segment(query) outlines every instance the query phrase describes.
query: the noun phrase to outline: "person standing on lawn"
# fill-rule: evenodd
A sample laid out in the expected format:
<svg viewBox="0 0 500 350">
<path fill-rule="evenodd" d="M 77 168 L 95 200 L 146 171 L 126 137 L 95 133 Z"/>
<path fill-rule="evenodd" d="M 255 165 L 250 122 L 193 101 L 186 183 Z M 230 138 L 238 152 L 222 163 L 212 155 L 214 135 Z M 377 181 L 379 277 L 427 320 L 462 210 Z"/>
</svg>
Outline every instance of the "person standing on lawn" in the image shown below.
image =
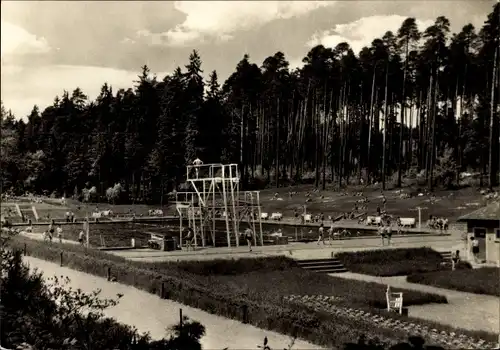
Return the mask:
<svg viewBox="0 0 500 350">
<path fill-rule="evenodd" d="M 320 241 L 324 242 L 323 243 L 323 245 L 325 245 L 324 236 L 324 227 L 323 223 L 321 223 L 319 228 L 318 231 L 319 234 L 317 243 L 319 246 Z"/>
</svg>

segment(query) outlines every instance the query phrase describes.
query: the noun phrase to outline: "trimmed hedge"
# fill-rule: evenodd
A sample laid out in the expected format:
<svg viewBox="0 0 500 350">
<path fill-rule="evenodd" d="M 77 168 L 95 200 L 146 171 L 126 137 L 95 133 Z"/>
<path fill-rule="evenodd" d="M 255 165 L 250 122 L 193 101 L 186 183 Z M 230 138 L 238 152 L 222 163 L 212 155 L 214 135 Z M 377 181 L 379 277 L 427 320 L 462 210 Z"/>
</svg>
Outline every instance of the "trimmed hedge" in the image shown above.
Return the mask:
<svg viewBox="0 0 500 350">
<path fill-rule="evenodd" d="M 386 309 L 386 286 L 381 284 L 329 276 L 325 274 L 319 274 L 299 268 L 293 268 L 283 271 L 256 271 L 233 276 L 211 276 L 207 277 L 211 284 L 228 286 L 228 292 L 248 295 L 251 298 L 264 302 L 272 300 L 277 301 L 285 295 L 322 295 L 343 297 L 351 306 L 367 306 L 382 309 Z M 401 289 L 393 289 L 404 292 L 406 306 L 433 303 L 447 303 L 447 299 L 440 295 Z"/>
<path fill-rule="evenodd" d="M 375 325 L 369 320 L 344 317 L 311 309 L 307 307 L 290 303 L 274 294 L 274 297 L 264 298 L 264 293 L 237 293 L 233 285 L 222 285 L 220 278 L 214 288 L 214 277 L 205 279 L 200 275 L 196 275 L 177 268 L 171 263 L 161 264 L 160 268 L 150 269 L 151 264 L 131 262 L 119 257 L 73 245 L 50 245 L 40 241 L 35 241 L 25 237 L 18 236 L 13 239 L 12 244 L 16 249 L 23 249 L 25 243 L 29 254 L 42 259 L 59 262 L 61 250 L 63 253 L 64 265 L 88 273 L 104 277 L 106 276 L 108 267 L 112 267 L 112 275 L 121 283 L 128 284 L 158 295 L 164 292 L 163 297 L 222 316 L 250 323 L 255 326 L 302 338 L 317 344 L 342 348 L 343 343 L 355 341 L 363 334 L 370 338 L 377 337 L 389 343 L 401 341 L 407 338 L 408 332 Z M 407 318 L 406 319 L 416 323 L 425 324 L 432 328 L 457 331 L 456 329 L 430 322 Z M 496 336 L 485 332 L 477 332 L 463 331 L 462 333 L 485 339 L 496 339 Z M 400 319 L 404 316 L 379 310 L 380 313 L 392 318 Z M 357 290 L 353 289 L 350 293 L 355 294 Z M 228 274 L 219 277 L 229 278 Z"/>
<path fill-rule="evenodd" d="M 452 271 L 441 271 L 411 275 L 407 277 L 407 282 L 424 284 L 442 288 L 471 293 L 498 296 L 500 297 L 500 268 L 494 267 L 482 267 L 484 268 L 472 269 L 459 269 Z"/>
<path fill-rule="evenodd" d="M 256 271 L 260 272 L 279 271 L 284 271 L 298 266 L 294 260 L 281 256 L 276 257 L 256 258 L 230 259 L 232 260 L 225 259 L 209 260 L 201 262 L 199 261 L 184 261 L 173 263 L 154 263 L 159 268 L 167 267 L 172 268 L 172 264 L 178 269 L 194 274 L 204 276 L 213 275 L 226 275 L 230 276 L 239 275 Z"/>
<path fill-rule="evenodd" d="M 425 247 L 421 248 L 410 248 L 384 249 L 349 252 L 343 252 L 335 255 L 349 271 L 359 273 L 376 276 L 401 276 L 425 272 L 438 271 L 443 269 L 442 263 L 443 259 L 440 253 L 430 248 Z"/>
</svg>

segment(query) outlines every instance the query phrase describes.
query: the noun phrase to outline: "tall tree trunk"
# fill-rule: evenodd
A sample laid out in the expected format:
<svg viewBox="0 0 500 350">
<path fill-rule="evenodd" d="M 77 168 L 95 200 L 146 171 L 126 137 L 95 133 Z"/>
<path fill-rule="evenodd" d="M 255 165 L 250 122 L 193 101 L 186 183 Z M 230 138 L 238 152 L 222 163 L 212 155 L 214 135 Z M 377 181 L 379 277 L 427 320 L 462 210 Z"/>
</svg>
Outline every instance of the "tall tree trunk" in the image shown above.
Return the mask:
<svg viewBox="0 0 500 350">
<path fill-rule="evenodd" d="M 278 96 L 277 101 L 277 107 L 276 128 L 276 165 L 275 169 L 276 175 L 275 173 L 276 179 L 276 188 L 279 188 L 279 184 L 280 174 L 279 167 L 280 161 L 279 163 L 280 152 L 279 148 L 280 130 L 280 99 Z"/>
<path fill-rule="evenodd" d="M 374 117 L 374 106 L 375 86 L 375 82 L 376 78 L 375 71 L 375 67 L 374 67 L 372 79 L 371 94 L 370 106 L 369 121 L 368 147 L 367 152 L 367 160 L 366 181 L 368 185 L 370 183 L 371 167 L 371 163 L 372 163 L 370 159 L 371 152 L 372 132 Z"/>
<path fill-rule="evenodd" d="M 363 153 L 363 137 L 365 112 L 363 100 L 363 81 L 361 82 L 360 93 L 360 109 L 359 130 L 359 143 L 358 164 L 358 183 L 361 183 L 362 175 L 362 167 L 363 163 L 362 159 Z"/>
<path fill-rule="evenodd" d="M 498 64 L 497 60 L 498 54 L 498 49 L 496 49 L 495 52 L 493 64 L 493 69 L 491 83 L 490 115 L 489 132 L 489 189 L 492 190 L 494 186 L 496 186 L 497 175 L 496 164 L 498 160 L 494 158 L 495 156 L 494 154 L 496 150 L 494 146 L 494 133 L 495 135 L 494 129 L 498 127 L 494 122 L 495 118 L 495 109 L 496 105 L 495 100 L 495 89 L 496 85 Z"/>
<path fill-rule="evenodd" d="M 349 142 L 350 136 L 350 117 L 351 107 L 349 99 L 351 86 L 351 85 L 349 80 L 347 88 L 347 92 L 344 98 L 346 106 L 345 109 L 344 132 L 344 137 L 342 153 L 343 165 L 343 173 L 346 181 L 346 185 L 349 185 L 350 160 L 347 153 L 347 147 Z"/>
<path fill-rule="evenodd" d="M 383 140 L 382 145 L 383 143 L 382 158 L 382 190 L 386 190 L 386 136 L 387 132 L 388 106 L 388 71 L 389 65 L 387 60 L 386 69 L 385 87 L 384 100 L 384 121 Z"/>
<path fill-rule="evenodd" d="M 427 99 L 426 116 L 427 119 L 425 131 L 425 143 L 424 147 L 425 153 L 425 177 L 427 182 L 429 179 L 430 155 L 430 145 L 429 138 L 431 134 L 431 130 L 432 122 L 431 124 L 432 112 L 432 106 L 433 86 L 434 82 L 433 79 L 433 75 L 431 72 L 430 77 Z"/>
<path fill-rule="evenodd" d="M 245 137 L 244 130 L 245 126 L 244 108 L 244 104 L 242 103 L 240 114 L 240 152 L 239 156 L 240 165 L 241 179 L 245 180 L 245 173 L 246 173 L 245 169 L 246 167 L 244 163 L 244 157 L 245 159 L 244 152 Z"/>
<path fill-rule="evenodd" d="M 436 71 L 436 76 L 434 92 L 434 97 L 432 100 L 432 121 L 431 140 L 430 151 L 430 162 L 429 181 L 428 186 L 430 191 L 433 191 L 434 183 L 433 175 L 435 160 L 436 152 L 435 147 L 436 149 L 436 144 L 435 140 L 436 136 L 435 133 L 436 119 L 438 99 L 439 83 L 439 68 Z"/>
<path fill-rule="evenodd" d="M 344 120 L 345 114 L 344 116 L 345 104 L 345 94 L 347 89 L 345 81 L 341 91 L 339 102 L 339 110 L 340 112 L 339 117 L 340 117 L 339 124 L 339 131 L 340 135 L 339 139 L 338 158 L 338 183 L 339 191 L 342 186 L 343 172 L 343 145 L 345 136 L 344 133 Z"/>
<path fill-rule="evenodd" d="M 325 82 L 324 96 L 323 109 L 323 129 L 322 152 L 323 150 L 322 157 L 322 189 L 325 190 L 326 188 L 326 165 L 327 157 L 326 159 L 327 151 L 327 137 L 328 133 L 327 126 L 328 128 L 327 107 L 327 98 L 326 100 L 327 92 L 327 87 Z"/>
<path fill-rule="evenodd" d="M 409 46 L 409 40 L 407 40 L 406 43 L 404 70 L 403 78 L 402 97 L 401 105 L 400 122 L 399 148 L 398 170 L 397 187 L 401 187 L 402 183 L 402 178 L 403 148 L 403 133 L 405 120 L 405 116 L 406 108 L 405 109 L 406 102 L 405 104 L 406 97 L 405 93 L 407 72 L 408 50 Z"/>
<path fill-rule="evenodd" d="M 314 127 L 315 149 L 315 187 L 317 188 L 319 187 L 320 171 L 320 132 L 319 134 L 320 126 L 319 116 L 318 97 L 318 91 L 316 88 L 315 92 L 314 101 L 313 117 Z"/>
<path fill-rule="evenodd" d="M 410 169 L 413 165 L 413 134 L 414 130 L 413 123 L 413 118 L 414 108 L 416 108 L 416 104 L 415 103 L 413 95 L 410 99 L 410 103 L 409 130 L 409 139 L 407 149 L 407 154 L 406 154 L 408 166 Z"/>
</svg>

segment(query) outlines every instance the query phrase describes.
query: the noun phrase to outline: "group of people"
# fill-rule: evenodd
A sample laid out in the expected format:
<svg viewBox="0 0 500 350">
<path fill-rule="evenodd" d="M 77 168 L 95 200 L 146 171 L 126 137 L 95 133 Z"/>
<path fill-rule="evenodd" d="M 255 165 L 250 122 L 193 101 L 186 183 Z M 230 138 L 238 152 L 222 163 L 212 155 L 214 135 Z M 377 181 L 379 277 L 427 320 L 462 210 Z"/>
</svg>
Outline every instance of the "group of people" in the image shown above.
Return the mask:
<svg viewBox="0 0 500 350">
<path fill-rule="evenodd" d="M 69 211 L 68 210 L 65 214 L 66 220 L 67 223 L 71 223 L 75 222 L 75 214 L 73 212 Z"/>
<path fill-rule="evenodd" d="M 52 242 L 54 234 L 56 234 L 56 236 L 60 243 L 62 243 L 62 236 L 63 232 L 62 228 L 60 224 L 55 228 L 54 227 L 56 226 L 54 220 L 51 220 L 47 231 L 44 231 L 42 234 L 44 241 L 48 241 Z"/>
<path fill-rule="evenodd" d="M 55 234 L 57 240 L 61 243 L 62 243 L 63 237 L 63 230 L 61 224 L 56 225 L 54 220 L 52 219 L 47 230 L 43 232 L 42 233 L 43 240 L 46 241 L 52 242 Z M 78 238 L 78 242 L 82 245 L 84 244 L 85 238 L 85 229 L 84 229 L 79 232 Z M 31 232 L 32 230 L 31 226 L 29 227 L 28 227 L 27 231 Z M 88 226 L 88 222 L 84 222 L 84 227 L 86 223 Z"/>
<path fill-rule="evenodd" d="M 428 227 L 434 229 L 438 229 L 441 231 L 445 230 L 445 232 L 448 228 L 449 222 L 447 218 L 437 217 L 430 215 L 429 217 L 428 224 L 427 222 Z"/>
<path fill-rule="evenodd" d="M 348 236 L 351 234 L 348 230 L 344 229 L 340 231 L 340 230 L 335 231 L 333 226 L 332 226 L 327 230 L 328 236 L 329 244 L 331 244 L 331 241 L 336 239 L 337 238 Z M 323 223 L 321 223 L 319 228 L 318 231 L 318 237 L 317 244 L 319 245 L 321 241 L 324 245 L 325 243 L 325 228 Z M 357 234 L 359 237 L 360 233 L 359 230 L 358 232 L 357 230 Z M 308 234 L 312 234 L 312 230 L 310 230 Z"/>
</svg>

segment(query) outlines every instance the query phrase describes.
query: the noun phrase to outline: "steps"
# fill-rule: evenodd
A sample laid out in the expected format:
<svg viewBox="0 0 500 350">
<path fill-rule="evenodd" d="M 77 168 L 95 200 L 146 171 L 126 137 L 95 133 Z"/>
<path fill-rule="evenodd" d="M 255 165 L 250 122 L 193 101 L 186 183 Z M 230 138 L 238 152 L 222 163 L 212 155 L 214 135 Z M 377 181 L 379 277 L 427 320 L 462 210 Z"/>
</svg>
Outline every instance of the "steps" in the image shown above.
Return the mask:
<svg viewBox="0 0 500 350">
<path fill-rule="evenodd" d="M 449 266 L 451 269 L 452 263 L 451 259 L 452 257 L 452 252 L 450 251 L 439 251 L 440 254 L 442 258 L 441 266 Z"/>
<path fill-rule="evenodd" d="M 347 272 L 347 270 L 339 260 L 335 258 L 329 258 L 325 259 L 318 259 L 300 260 L 296 260 L 298 266 L 304 269 L 320 273 L 336 273 Z"/>
</svg>

